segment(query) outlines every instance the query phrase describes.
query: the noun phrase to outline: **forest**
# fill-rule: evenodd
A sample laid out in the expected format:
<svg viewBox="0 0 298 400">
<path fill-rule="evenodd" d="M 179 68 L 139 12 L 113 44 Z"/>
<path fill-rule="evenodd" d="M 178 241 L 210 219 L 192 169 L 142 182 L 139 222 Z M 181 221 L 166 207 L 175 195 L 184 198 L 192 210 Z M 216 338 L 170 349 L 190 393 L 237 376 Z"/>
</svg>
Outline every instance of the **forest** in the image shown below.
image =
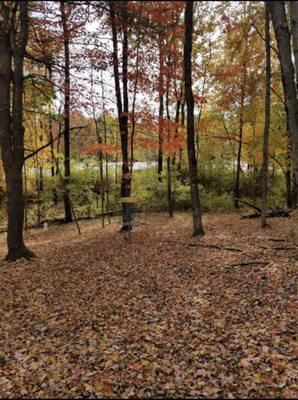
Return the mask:
<svg viewBox="0 0 298 400">
<path fill-rule="evenodd" d="M 0 1 L 0 398 L 297 398 L 295 358 L 295 307 L 297 303 L 298 213 L 298 1 Z"/>
</svg>

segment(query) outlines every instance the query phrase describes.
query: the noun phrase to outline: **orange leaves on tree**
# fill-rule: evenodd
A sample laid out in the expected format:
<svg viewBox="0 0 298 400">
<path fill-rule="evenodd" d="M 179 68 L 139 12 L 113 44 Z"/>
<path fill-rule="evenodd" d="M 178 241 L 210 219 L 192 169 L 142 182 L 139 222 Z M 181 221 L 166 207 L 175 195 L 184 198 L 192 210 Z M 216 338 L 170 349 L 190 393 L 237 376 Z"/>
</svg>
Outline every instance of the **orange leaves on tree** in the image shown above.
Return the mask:
<svg viewBox="0 0 298 400">
<path fill-rule="evenodd" d="M 113 145 L 105 143 L 100 143 L 98 144 L 90 145 L 83 150 L 83 153 L 88 153 L 90 154 L 95 153 L 101 151 L 104 153 L 108 154 L 113 155 L 116 153 L 120 153 L 121 151 L 121 149 L 119 145 Z"/>
</svg>

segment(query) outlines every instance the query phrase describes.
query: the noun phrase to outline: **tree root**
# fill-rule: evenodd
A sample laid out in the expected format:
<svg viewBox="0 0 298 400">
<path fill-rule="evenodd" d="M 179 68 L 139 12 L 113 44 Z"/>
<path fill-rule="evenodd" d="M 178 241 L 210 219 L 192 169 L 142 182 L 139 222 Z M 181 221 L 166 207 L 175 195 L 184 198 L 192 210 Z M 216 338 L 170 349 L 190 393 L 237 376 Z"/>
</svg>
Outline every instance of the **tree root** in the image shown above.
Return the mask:
<svg viewBox="0 0 298 400">
<path fill-rule="evenodd" d="M 30 250 L 25 246 L 18 248 L 9 250 L 9 251 L 6 257 L 5 256 L 5 261 L 16 261 L 17 259 L 24 258 L 28 260 L 32 258 L 36 257 L 35 253 Z"/>
</svg>

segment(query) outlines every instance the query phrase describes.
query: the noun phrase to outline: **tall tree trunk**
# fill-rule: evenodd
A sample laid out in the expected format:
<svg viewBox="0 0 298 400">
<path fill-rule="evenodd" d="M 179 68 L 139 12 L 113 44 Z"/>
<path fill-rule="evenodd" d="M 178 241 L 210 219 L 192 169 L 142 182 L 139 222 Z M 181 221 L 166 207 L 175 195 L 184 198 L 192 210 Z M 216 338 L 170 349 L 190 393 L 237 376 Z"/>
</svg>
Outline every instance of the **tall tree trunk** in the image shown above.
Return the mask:
<svg viewBox="0 0 298 400">
<path fill-rule="evenodd" d="M 28 3 L 24 1 L 18 3 L 18 10 L 11 11 L 10 7 L 3 3 L 0 7 L 0 117 L 0 137 L 1 153 L 5 174 L 7 193 L 7 203 L 8 225 L 7 232 L 8 254 L 5 259 L 13 261 L 21 257 L 28 258 L 34 257 L 34 253 L 25 246 L 23 238 L 24 206 L 23 183 L 22 169 L 24 162 L 24 128 L 22 123 L 23 115 L 23 68 L 25 51 L 28 39 Z M 16 18 L 20 22 L 19 26 L 20 32 L 19 37 L 16 39 L 16 29 L 15 24 Z M 11 83 L 12 85 L 12 104 L 11 101 Z M 12 59 L 14 66 L 14 70 L 12 70 Z M 11 12 L 16 13 L 11 17 Z M 18 11 L 19 17 L 15 16 Z"/>
<path fill-rule="evenodd" d="M 185 99 L 183 99 L 181 103 L 181 124 L 183 128 L 185 125 Z M 183 159 L 183 150 L 180 146 L 179 150 L 178 159 L 178 164 L 177 168 L 178 172 L 181 172 L 182 163 Z"/>
<path fill-rule="evenodd" d="M 105 165 L 106 185 L 106 210 L 108 218 L 108 222 L 111 223 L 110 213 L 109 206 L 109 180 L 108 159 L 108 155 L 106 151 L 105 154 Z M 101 74 L 101 82 L 102 96 L 103 116 L 104 139 L 104 143 L 107 144 L 107 127 L 106 120 L 105 99 L 104 87 L 103 78 L 103 74 Z"/>
<path fill-rule="evenodd" d="M 237 157 L 236 175 L 235 179 L 234 198 L 234 207 L 239 210 L 239 201 L 238 201 L 240 194 L 240 184 L 241 164 L 242 145 L 243 129 L 243 113 L 242 110 L 240 114 L 239 129 L 239 139 Z"/>
<path fill-rule="evenodd" d="M 100 133 L 100 119 L 96 117 L 96 109 L 94 101 L 93 92 L 94 92 L 93 71 L 93 65 L 91 60 L 90 75 L 90 81 L 91 85 L 90 89 L 91 93 L 91 100 L 93 120 L 95 125 L 95 130 L 96 134 L 97 144 L 99 148 L 97 151 L 97 156 L 99 169 L 100 181 L 101 206 L 101 216 L 102 228 L 104 228 L 104 221 L 105 217 L 104 212 L 104 201 L 105 193 L 104 186 L 103 163 L 103 156 L 101 147 L 102 141 L 102 137 Z M 89 209 L 91 205 L 89 200 L 89 202 Z"/>
<path fill-rule="evenodd" d="M 123 124 L 123 130 L 121 135 L 121 139 L 122 159 L 123 161 L 122 166 L 122 170 L 121 193 L 122 197 L 129 197 L 131 189 L 131 178 L 129 168 L 128 145 L 128 114 L 129 110 L 128 103 L 128 43 L 127 8 L 128 4 L 127 0 L 123 1 L 123 31 L 122 54 L 122 76 L 123 98 L 123 112 L 122 116 Z"/>
<path fill-rule="evenodd" d="M 286 195 L 287 205 L 288 209 L 293 207 L 293 202 L 292 181 L 292 152 L 291 139 L 289 130 L 289 126 L 288 115 L 286 119 L 287 125 L 286 131 L 287 135 L 286 158 L 286 167 L 284 172 L 286 181 Z"/>
<path fill-rule="evenodd" d="M 184 68 L 185 90 L 185 98 L 187 106 L 187 144 L 189 168 L 191 198 L 192 202 L 193 216 L 193 236 L 200 236 L 204 235 L 203 225 L 202 224 L 200 204 L 198 185 L 197 162 L 195 148 L 194 125 L 194 102 L 192 90 L 192 45 L 193 23 L 193 1 L 186 1 L 185 14 L 185 28 L 184 51 Z"/>
<path fill-rule="evenodd" d="M 164 67 L 164 59 L 161 39 L 160 38 L 159 49 L 159 82 L 158 86 L 159 94 L 159 117 L 158 122 L 159 126 L 158 147 L 158 179 L 161 183 L 162 178 L 161 176 L 163 168 L 163 125 L 164 103 L 164 85 L 163 81 Z"/>
<path fill-rule="evenodd" d="M 296 85 L 296 89 L 298 92 L 298 2 L 296 1 L 292 1 L 290 2 L 291 20 L 291 26 L 293 49 L 294 56 L 295 62 Z"/>
<path fill-rule="evenodd" d="M 246 66 L 244 63 L 243 68 L 243 79 L 241 87 L 240 111 L 239 124 L 239 139 L 238 146 L 237 159 L 236 174 L 234 192 L 234 207 L 239 210 L 239 203 L 238 199 L 240 196 L 240 185 L 241 163 L 242 152 L 243 138 L 243 128 L 244 124 L 243 115 L 243 111 L 245 95 L 245 91 L 246 71 Z"/>
<path fill-rule="evenodd" d="M 262 193 L 261 216 L 261 226 L 262 228 L 266 227 L 267 199 L 268 187 L 268 161 L 269 141 L 270 119 L 270 95 L 271 73 L 271 66 L 270 43 L 270 17 L 268 5 L 265 1 L 265 35 L 266 57 L 266 83 L 265 106 L 265 123 L 263 137 L 263 153 L 262 176 Z"/>
<path fill-rule="evenodd" d="M 277 43 L 284 91 L 286 107 L 288 112 L 289 120 L 289 127 L 291 136 L 293 151 L 293 157 L 295 168 L 296 189 L 298 186 L 298 107 L 297 92 L 295 83 L 294 68 L 292 60 L 290 33 L 287 21 L 285 9 L 285 5 L 283 1 L 268 1 L 268 4 L 270 12 Z M 295 40 L 294 36 L 292 40 Z"/>
<path fill-rule="evenodd" d="M 101 148 L 97 153 L 99 166 L 100 174 L 100 180 L 101 200 L 101 210 L 102 217 L 101 219 L 102 223 L 102 227 L 103 229 L 105 224 L 104 221 L 105 217 L 104 212 L 104 208 L 105 192 L 104 185 L 103 164 L 103 156 Z M 102 137 L 100 133 L 100 130 L 99 125 L 100 121 L 95 119 L 95 115 L 94 113 L 94 118 L 96 131 L 97 143 L 100 146 L 102 143 Z"/>
<path fill-rule="evenodd" d="M 109 3 L 110 9 L 110 14 L 113 45 L 113 65 L 115 85 L 117 104 L 118 117 L 120 134 L 122 157 L 122 166 L 121 189 L 121 197 L 129 197 L 131 190 L 131 176 L 129 172 L 128 147 L 128 90 L 127 86 L 128 78 L 127 74 L 128 60 L 128 45 L 127 22 L 127 1 L 123 2 L 124 6 L 122 13 L 123 30 L 122 53 L 122 75 L 123 97 L 123 109 L 122 106 L 122 99 L 120 87 L 119 60 L 118 54 L 117 31 L 115 8 L 118 2 L 112 1 Z M 125 204 L 122 202 L 122 217 L 125 218 Z M 121 230 L 128 230 L 123 221 L 123 225 Z"/>
<path fill-rule="evenodd" d="M 177 99 L 176 104 L 175 122 L 176 125 L 175 130 L 175 137 L 178 138 L 179 132 L 179 122 L 180 114 L 181 100 L 179 99 Z M 172 164 L 175 165 L 176 163 L 176 152 L 175 152 L 172 159 Z"/>
<path fill-rule="evenodd" d="M 52 117 L 51 119 L 52 108 L 50 104 L 49 109 L 49 115 L 50 113 L 48 120 L 48 128 L 49 138 L 51 142 L 50 146 L 51 156 L 51 175 L 53 183 L 52 194 L 52 199 L 54 204 L 56 205 L 58 204 L 58 200 L 57 191 L 55 185 L 55 158 L 54 147 L 53 130 Z M 48 77 L 51 82 L 52 78 L 52 68 L 50 64 L 46 69 L 45 73 L 47 74 L 48 71 Z"/>
<path fill-rule="evenodd" d="M 136 68 L 134 84 L 133 95 L 131 114 L 132 116 L 131 130 L 130 151 L 130 173 L 131 175 L 133 170 L 134 156 L 134 144 L 135 130 L 136 120 L 135 115 L 136 101 L 138 85 L 139 73 L 139 60 L 140 40 L 140 36 L 138 33 L 137 40 L 136 62 Z"/>
<path fill-rule="evenodd" d="M 169 154 L 167 156 L 167 188 L 168 208 L 169 216 L 173 218 L 173 197 L 171 179 L 171 158 Z M 166 109 L 167 117 L 168 121 L 170 121 L 169 102 L 169 79 L 167 79 L 166 103 Z M 168 128 L 168 138 L 170 142 L 170 131 L 171 133 L 170 126 Z"/>
<path fill-rule="evenodd" d="M 64 69 L 64 183 L 65 187 L 64 200 L 65 218 L 65 222 L 73 222 L 70 202 L 69 200 L 69 196 L 70 168 L 70 65 L 69 42 L 69 32 L 67 24 L 67 14 L 65 10 L 65 4 L 63 0 L 60 3 L 61 16 L 63 31 L 64 55 L 65 60 Z"/>
</svg>

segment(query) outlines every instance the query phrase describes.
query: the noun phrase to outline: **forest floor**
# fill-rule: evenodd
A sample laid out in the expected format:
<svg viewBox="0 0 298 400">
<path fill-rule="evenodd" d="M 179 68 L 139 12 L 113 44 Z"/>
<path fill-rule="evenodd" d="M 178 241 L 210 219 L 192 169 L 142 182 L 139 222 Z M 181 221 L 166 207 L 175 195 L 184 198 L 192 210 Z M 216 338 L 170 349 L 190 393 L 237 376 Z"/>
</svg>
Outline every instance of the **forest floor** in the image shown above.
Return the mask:
<svg viewBox="0 0 298 400">
<path fill-rule="evenodd" d="M 241 220 L 237 214 L 204 215 L 206 235 L 201 239 L 191 237 L 191 214 L 179 213 L 171 220 L 163 213 L 141 215 L 129 243 L 125 234 L 118 233 L 119 217 L 102 231 L 99 220 L 81 223 L 82 236 L 78 236 L 74 224 L 28 231 L 25 242 L 39 255 L 34 261 L 0 262 L 0 397 L 52 398 L 97 397 L 156 397 L 293 398 L 297 396 L 294 343 L 296 288 L 298 214 L 285 218 L 269 219 L 270 227 L 264 230 L 259 229 L 259 220 Z M 0 235 L 0 256 L 5 256 L 5 235 Z M 251 261 L 268 262 L 262 264 L 232 265 Z M 200 244 L 214 244 L 225 248 L 196 246 Z"/>
</svg>

